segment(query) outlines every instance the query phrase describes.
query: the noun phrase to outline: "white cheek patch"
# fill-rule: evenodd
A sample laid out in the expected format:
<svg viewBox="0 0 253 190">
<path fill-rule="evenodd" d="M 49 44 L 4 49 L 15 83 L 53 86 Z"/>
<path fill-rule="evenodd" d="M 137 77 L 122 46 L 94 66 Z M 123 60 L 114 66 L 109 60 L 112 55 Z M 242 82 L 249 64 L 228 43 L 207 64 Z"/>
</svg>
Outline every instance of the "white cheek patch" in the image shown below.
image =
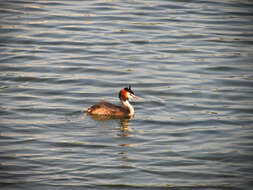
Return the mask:
<svg viewBox="0 0 253 190">
<path fill-rule="evenodd" d="M 129 92 L 129 96 L 132 98 L 135 98 L 135 95 L 130 93 Z"/>
<path fill-rule="evenodd" d="M 128 98 L 132 96 L 131 95 L 128 91 L 126 94 L 127 99 Z"/>
</svg>

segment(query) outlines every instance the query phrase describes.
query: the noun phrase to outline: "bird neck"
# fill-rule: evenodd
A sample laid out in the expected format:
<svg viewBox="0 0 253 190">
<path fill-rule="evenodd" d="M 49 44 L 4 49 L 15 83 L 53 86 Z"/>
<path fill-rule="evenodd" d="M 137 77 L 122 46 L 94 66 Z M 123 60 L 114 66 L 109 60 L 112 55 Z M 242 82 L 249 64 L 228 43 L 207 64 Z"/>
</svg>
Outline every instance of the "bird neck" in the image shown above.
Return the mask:
<svg viewBox="0 0 253 190">
<path fill-rule="evenodd" d="M 124 107 L 128 109 L 129 111 L 129 116 L 133 116 L 134 114 L 134 108 L 133 107 L 128 100 L 121 100 L 122 103 Z"/>
</svg>

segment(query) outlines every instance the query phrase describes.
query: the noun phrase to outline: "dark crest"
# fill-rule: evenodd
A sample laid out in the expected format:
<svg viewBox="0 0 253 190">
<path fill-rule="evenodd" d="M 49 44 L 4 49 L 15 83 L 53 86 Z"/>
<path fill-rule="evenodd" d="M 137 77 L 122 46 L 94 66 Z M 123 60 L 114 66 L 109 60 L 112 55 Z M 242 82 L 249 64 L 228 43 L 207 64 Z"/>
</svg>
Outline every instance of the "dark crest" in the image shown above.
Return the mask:
<svg viewBox="0 0 253 190">
<path fill-rule="evenodd" d="M 125 88 L 124 89 L 132 94 L 134 94 L 134 93 L 131 89 L 131 85 L 129 85 L 128 89 L 127 87 Z"/>
</svg>

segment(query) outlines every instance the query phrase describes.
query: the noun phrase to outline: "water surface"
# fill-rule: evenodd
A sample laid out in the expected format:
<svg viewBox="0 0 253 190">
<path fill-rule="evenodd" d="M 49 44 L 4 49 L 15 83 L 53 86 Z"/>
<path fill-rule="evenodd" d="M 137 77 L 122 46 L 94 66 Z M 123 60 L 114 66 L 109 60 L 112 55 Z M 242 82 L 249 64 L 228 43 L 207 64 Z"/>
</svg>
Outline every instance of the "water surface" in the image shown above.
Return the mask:
<svg viewBox="0 0 253 190">
<path fill-rule="evenodd" d="M 0 181 L 2 189 L 164 189 L 251 189 L 253 185 L 252 175 L 253 143 L 253 55 L 252 51 L 253 39 L 253 2 L 244 0 L 206 1 L 165 1 L 161 0 L 137 1 L 36 1 L 10 0 L 1 3 L 0 14 L 0 148 Z M 84 114 L 85 108 L 102 100 L 118 103 L 118 91 L 131 84 L 135 94 L 144 98 L 133 102 L 136 113 L 134 119 L 97 120 Z"/>
</svg>

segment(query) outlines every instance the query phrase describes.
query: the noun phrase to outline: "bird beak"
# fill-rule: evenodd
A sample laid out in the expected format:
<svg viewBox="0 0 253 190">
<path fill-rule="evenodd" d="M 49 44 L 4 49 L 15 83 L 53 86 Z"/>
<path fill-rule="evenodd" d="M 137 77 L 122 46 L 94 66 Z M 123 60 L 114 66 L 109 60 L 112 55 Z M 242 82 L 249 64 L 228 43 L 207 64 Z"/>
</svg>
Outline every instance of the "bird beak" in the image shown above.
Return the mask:
<svg viewBox="0 0 253 190">
<path fill-rule="evenodd" d="M 142 98 L 137 96 L 133 94 L 131 94 L 131 97 L 135 99 L 142 99 Z"/>
</svg>

